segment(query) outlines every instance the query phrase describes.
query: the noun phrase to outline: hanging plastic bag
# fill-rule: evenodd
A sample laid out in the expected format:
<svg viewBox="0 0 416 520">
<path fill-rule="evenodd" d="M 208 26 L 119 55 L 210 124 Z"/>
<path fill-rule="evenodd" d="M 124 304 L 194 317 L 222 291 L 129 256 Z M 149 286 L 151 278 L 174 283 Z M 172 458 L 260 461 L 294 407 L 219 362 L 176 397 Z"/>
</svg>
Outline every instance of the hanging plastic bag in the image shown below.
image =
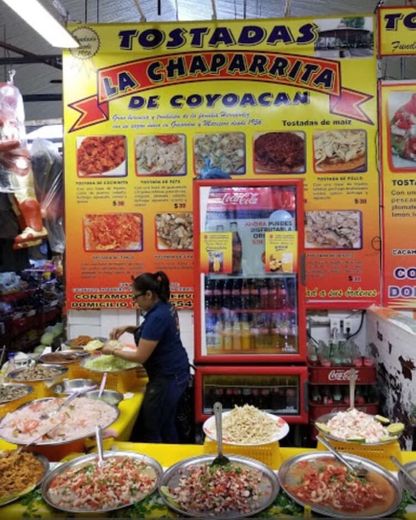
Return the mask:
<svg viewBox="0 0 416 520">
<path fill-rule="evenodd" d="M 63 253 L 65 248 L 64 217 L 64 192 L 63 163 L 61 155 L 53 143 L 47 140 L 39 139 L 34 140 L 31 148 L 32 162 L 36 195 L 40 205 L 43 219 L 48 232 L 48 239 L 51 250 L 56 253 Z"/>
</svg>

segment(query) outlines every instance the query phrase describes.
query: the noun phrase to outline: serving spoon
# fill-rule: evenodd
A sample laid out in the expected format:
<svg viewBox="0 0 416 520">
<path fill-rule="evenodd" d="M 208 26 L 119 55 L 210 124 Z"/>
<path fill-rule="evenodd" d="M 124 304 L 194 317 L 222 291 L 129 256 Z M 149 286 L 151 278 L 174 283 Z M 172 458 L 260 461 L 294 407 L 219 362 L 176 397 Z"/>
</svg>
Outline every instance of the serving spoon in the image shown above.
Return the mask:
<svg viewBox="0 0 416 520">
<path fill-rule="evenodd" d="M 354 410 L 355 406 L 355 388 L 356 382 L 358 378 L 358 372 L 356 369 L 352 368 L 349 371 L 349 391 L 350 405 L 348 409 L 349 410 Z"/>
<path fill-rule="evenodd" d="M 98 466 L 102 466 L 104 463 L 104 454 L 103 447 L 102 432 L 101 427 L 97 425 L 95 429 L 96 435 L 96 440 L 98 456 Z"/>
<path fill-rule="evenodd" d="M 317 440 L 327 448 L 348 470 L 351 473 L 358 477 L 366 477 L 369 471 L 360 464 L 353 465 L 337 450 L 324 438 L 317 436 Z"/>
<path fill-rule="evenodd" d="M 216 428 L 217 446 L 217 451 L 218 453 L 214 460 L 212 461 L 211 466 L 223 466 L 229 464 L 230 460 L 223 454 L 222 431 L 222 405 L 219 401 L 213 404 L 213 412 L 214 410 Z"/>
</svg>

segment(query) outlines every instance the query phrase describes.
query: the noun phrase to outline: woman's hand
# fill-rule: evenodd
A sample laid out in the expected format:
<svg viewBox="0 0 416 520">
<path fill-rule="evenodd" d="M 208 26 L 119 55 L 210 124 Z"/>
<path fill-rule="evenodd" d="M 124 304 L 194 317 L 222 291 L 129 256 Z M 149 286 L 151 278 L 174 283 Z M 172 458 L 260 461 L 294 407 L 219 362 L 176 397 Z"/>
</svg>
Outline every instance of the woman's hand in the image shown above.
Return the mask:
<svg viewBox="0 0 416 520">
<path fill-rule="evenodd" d="M 136 328 L 137 327 L 131 326 L 122 326 L 114 328 L 109 334 L 110 339 L 119 339 L 120 336 L 126 332 L 131 333 L 133 334 Z"/>
<path fill-rule="evenodd" d="M 114 348 L 111 344 L 112 343 L 106 342 L 101 350 L 102 353 L 105 354 L 113 354 Z"/>
</svg>

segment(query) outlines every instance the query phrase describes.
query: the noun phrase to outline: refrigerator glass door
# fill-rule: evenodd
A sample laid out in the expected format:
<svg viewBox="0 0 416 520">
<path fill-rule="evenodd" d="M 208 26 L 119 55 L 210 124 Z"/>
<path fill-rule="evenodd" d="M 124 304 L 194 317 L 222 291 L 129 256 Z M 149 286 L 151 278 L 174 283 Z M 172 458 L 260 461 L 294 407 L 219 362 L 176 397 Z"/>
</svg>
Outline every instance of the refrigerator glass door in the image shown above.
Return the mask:
<svg viewBox="0 0 416 520">
<path fill-rule="evenodd" d="M 298 223 L 301 218 L 298 206 L 299 185 L 288 182 L 280 184 L 255 182 L 246 184 L 240 181 L 237 185 L 222 184 L 202 185 L 198 187 L 199 249 L 199 306 L 198 312 L 200 331 L 199 345 L 201 357 L 231 356 L 240 361 L 245 357 L 253 362 L 253 356 L 272 355 L 300 357 L 299 317 L 303 314 L 299 306 L 301 288 L 299 284 L 299 236 Z"/>
</svg>

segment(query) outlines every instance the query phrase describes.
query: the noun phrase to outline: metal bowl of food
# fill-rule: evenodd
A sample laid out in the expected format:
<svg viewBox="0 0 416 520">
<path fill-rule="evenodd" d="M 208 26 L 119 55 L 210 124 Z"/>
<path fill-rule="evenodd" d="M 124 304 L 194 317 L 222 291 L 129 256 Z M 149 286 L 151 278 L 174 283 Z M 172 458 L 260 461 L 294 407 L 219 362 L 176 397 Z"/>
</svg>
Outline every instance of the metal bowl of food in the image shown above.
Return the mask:
<svg viewBox="0 0 416 520">
<path fill-rule="evenodd" d="M 67 372 L 69 368 L 59 365 L 49 364 L 45 364 L 37 364 L 33 366 L 21 368 L 14 370 L 7 374 L 7 378 L 12 380 L 16 382 L 34 382 L 51 380 L 61 376 Z"/>
<path fill-rule="evenodd" d="M 240 456 L 226 455 L 231 463 L 224 465 L 212 465 L 216 455 L 204 455 L 186 459 L 172 466 L 164 473 L 159 488 L 160 494 L 167 505 L 181 515 L 203 518 L 211 517 L 232 519 L 255 515 L 270 506 L 278 494 L 279 484 L 275 473 L 267 466 L 256 460 Z"/>
<path fill-rule="evenodd" d="M 120 412 L 118 408 L 100 400 L 94 401 L 88 397 L 76 397 L 69 401 L 70 397 L 64 398 L 55 397 L 38 399 L 22 405 L 2 418 L 0 422 L 0 437 L 9 442 L 19 445 L 27 444 L 36 440 L 36 446 L 52 446 L 61 445 L 95 435 L 96 425 L 105 429 L 118 419 Z M 45 420 L 50 427 L 45 434 Z"/>
<path fill-rule="evenodd" d="M 399 481 L 402 485 L 403 489 L 407 490 L 412 496 L 416 501 L 416 485 L 408 479 L 400 469 L 398 475 Z M 404 468 L 411 477 L 416 481 L 416 460 L 411 462 L 403 465 Z"/>
<path fill-rule="evenodd" d="M 70 349 L 74 349 L 76 350 L 81 349 L 91 341 L 93 340 L 93 337 L 86 335 L 81 335 L 74 338 L 65 341 L 65 345 L 69 347 Z"/>
<path fill-rule="evenodd" d="M 51 506 L 62 511 L 74 513 L 103 513 L 124 508 L 142 500 L 154 492 L 158 487 L 163 470 L 159 463 L 152 458 L 138 453 L 126 451 L 104 452 L 104 462 L 100 467 L 97 454 L 90 454 L 74 459 L 59 466 L 47 475 L 42 485 L 42 491 L 43 499 Z M 91 479 L 102 482 L 99 491 L 95 493 L 91 491 L 91 486 L 82 485 Z M 120 492 L 116 494 L 112 491 L 116 488 Z"/>
<path fill-rule="evenodd" d="M 49 469 L 49 462 L 47 458 L 39 454 L 35 454 L 23 451 L 12 450 L 0 452 L 0 469 L 2 477 L 2 485 L 0 491 L 0 507 L 8 504 L 22 497 L 40 485 Z"/>
<path fill-rule="evenodd" d="M 16 401 L 25 397 L 33 391 L 33 387 L 29 385 L 24 384 L 10 383 L 0 383 L 0 405 L 7 404 Z"/>
<path fill-rule="evenodd" d="M 388 444 L 397 440 L 401 435 L 405 426 L 401 423 L 390 423 L 389 419 L 376 415 L 370 415 L 356 409 L 349 410 L 326 414 L 319 417 L 315 422 L 316 427 L 322 435 L 330 439 L 341 442 L 359 443 L 374 446 Z"/>
<path fill-rule="evenodd" d="M 135 370 L 140 369 L 141 365 L 138 363 L 122 359 L 113 355 L 106 355 L 100 354 L 98 355 L 93 355 L 83 359 L 81 362 L 82 367 L 93 372 L 99 372 L 118 373 L 123 372 L 129 370 Z"/>
<path fill-rule="evenodd" d="M 51 389 L 53 393 L 60 396 L 64 395 L 68 395 L 79 392 L 81 393 L 85 393 L 92 390 L 95 390 L 97 386 L 97 383 L 91 379 L 67 379 L 53 385 Z"/>
<path fill-rule="evenodd" d="M 279 480 L 284 491 L 294 500 L 303 506 L 310 507 L 312 511 L 328 517 L 347 519 L 351 518 L 370 519 L 377 519 L 391 514 L 397 509 L 401 501 L 401 487 L 397 480 L 390 472 L 379 465 L 367 459 L 353 455 L 343 453 L 344 458 L 350 463 L 359 465 L 361 469 L 368 470 L 365 476 L 359 476 L 351 472 L 329 452 L 318 452 L 300 454 L 285 461 L 279 469 Z"/>
<path fill-rule="evenodd" d="M 71 364 L 80 361 L 80 359 L 88 355 L 88 353 L 82 351 L 70 350 L 65 351 L 57 351 L 43 354 L 39 357 L 39 361 L 43 363 L 51 364 L 64 365 Z"/>
<path fill-rule="evenodd" d="M 113 390 L 104 390 L 99 398 L 99 390 L 91 390 L 93 391 L 88 391 L 85 395 L 90 398 L 95 399 L 100 399 L 114 406 L 118 406 L 118 405 L 124 398 L 123 394 L 117 391 Z"/>
</svg>

